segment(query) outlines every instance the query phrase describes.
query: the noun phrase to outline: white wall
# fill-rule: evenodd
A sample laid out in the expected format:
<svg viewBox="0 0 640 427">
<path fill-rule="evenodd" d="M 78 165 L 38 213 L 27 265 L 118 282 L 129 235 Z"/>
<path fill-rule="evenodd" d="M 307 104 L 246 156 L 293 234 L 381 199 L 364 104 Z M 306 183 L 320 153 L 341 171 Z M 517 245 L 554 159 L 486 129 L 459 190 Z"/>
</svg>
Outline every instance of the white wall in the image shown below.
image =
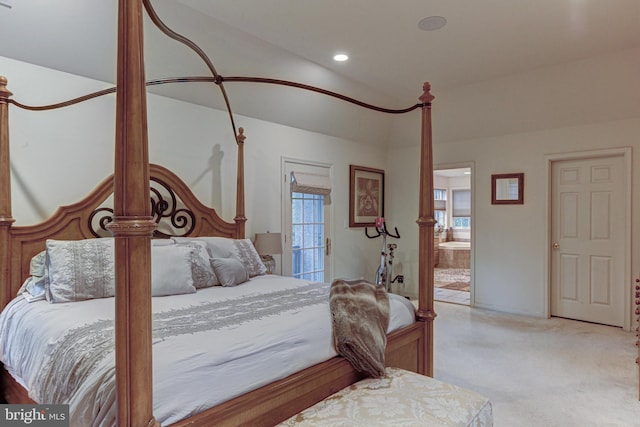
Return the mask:
<svg viewBox="0 0 640 427">
<path fill-rule="evenodd" d="M 115 128 L 115 95 L 111 95 L 64 109 L 51 112 L 28 112 L 10 106 L 12 189 L 13 216 L 17 225 L 34 224 L 49 217 L 57 207 L 78 201 L 113 171 Z M 366 277 L 372 280 L 378 263 L 379 242 L 366 239 L 362 229 L 348 229 L 349 163 L 383 169 L 386 151 L 350 141 L 236 115 L 236 125 L 245 128 L 245 164 L 247 236 L 253 238 L 254 232 L 279 231 L 281 226 L 281 156 L 333 164 L 332 216 L 334 260 L 333 277 Z M 191 186 L 193 191 L 203 202 L 216 208 L 224 219 L 231 220 L 235 213 L 236 148 L 227 113 L 150 94 L 148 100 L 149 161 L 169 167 Z M 14 100 L 31 105 L 41 105 L 65 100 L 108 87 L 108 84 L 0 57 L 0 75 L 7 76 Z"/>
<path fill-rule="evenodd" d="M 500 90 L 517 90 L 518 97 L 513 97 L 501 107 L 493 110 L 497 121 L 509 109 L 521 112 L 517 119 L 535 122 L 538 115 L 569 115 L 564 109 L 578 98 L 585 101 L 584 110 L 598 108 L 601 98 L 588 95 L 608 93 L 624 94 L 617 116 L 623 118 L 613 120 L 611 110 L 603 111 L 601 121 L 535 131 L 441 143 L 437 141 L 434 148 L 434 161 L 437 167 L 469 162 L 473 164 L 474 236 L 475 305 L 503 311 L 540 316 L 544 315 L 547 280 L 544 271 L 546 249 L 546 202 L 548 196 L 545 155 L 617 147 L 633 147 L 632 220 L 632 278 L 640 275 L 640 192 L 640 177 L 638 173 L 640 162 L 640 58 L 637 49 L 625 53 L 533 71 L 519 77 L 515 76 L 475 85 L 469 88 L 465 102 L 461 101 L 459 110 L 450 105 L 438 114 L 452 116 L 447 120 L 465 127 L 468 122 L 481 127 L 468 105 L 494 105 L 508 96 Z M 525 172 L 524 205 L 490 205 L 490 177 L 492 173 Z M 402 193 L 407 199 L 391 208 L 391 213 L 398 222 L 408 224 L 417 218 L 417 181 L 403 181 Z M 405 171 L 418 168 L 418 147 L 389 149 L 388 169 Z M 411 260 L 409 282 L 413 293 L 417 292 L 417 251 L 411 248 L 404 256 Z M 434 111 L 440 108 L 437 97 L 450 98 L 446 91 L 440 96 L 435 89 Z M 536 93 L 544 88 L 546 100 L 542 103 Z M 416 242 L 404 241 L 402 247 L 414 247 Z M 616 103 L 608 98 L 602 99 L 604 106 Z M 406 132 L 406 127 L 398 126 L 398 131 Z M 406 139 L 418 136 L 397 135 Z M 442 125 L 434 119 L 434 127 Z M 409 239 L 417 240 L 417 236 L 409 235 Z M 490 99 L 493 91 L 497 99 Z M 455 89 L 456 96 L 463 90 Z"/>
</svg>

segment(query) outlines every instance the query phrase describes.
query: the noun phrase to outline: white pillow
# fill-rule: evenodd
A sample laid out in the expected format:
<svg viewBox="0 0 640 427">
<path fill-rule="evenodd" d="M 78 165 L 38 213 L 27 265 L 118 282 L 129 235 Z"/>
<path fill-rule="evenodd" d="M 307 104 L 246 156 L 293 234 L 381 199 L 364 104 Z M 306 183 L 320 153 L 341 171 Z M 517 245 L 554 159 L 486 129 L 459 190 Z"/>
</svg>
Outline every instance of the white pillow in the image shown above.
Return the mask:
<svg viewBox="0 0 640 427">
<path fill-rule="evenodd" d="M 233 243 L 235 239 L 220 237 L 172 237 L 172 239 L 178 243 L 183 243 L 187 242 L 200 241 L 205 242 L 206 246 L 211 258 L 227 258 L 232 256 L 234 251 L 234 247 Z"/>
<path fill-rule="evenodd" d="M 18 296 L 22 295 L 25 300 L 29 303 L 46 299 L 45 294 L 45 278 L 43 277 L 37 278 L 33 276 L 29 276 L 25 281 L 18 292 Z"/>
<path fill-rule="evenodd" d="M 17 296 L 22 295 L 28 302 L 32 302 L 45 299 L 45 277 L 48 273 L 45 268 L 46 251 L 41 251 L 32 258 L 30 262 L 30 276 L 26 279 L 21 287 L 17 292 Z"/>
<path fill-rule="evenodd" d="M 79 301 L 96 298 L 113 297 L 115 293 L 114 238 L 98 238 L 74 241 L 46 240 L 45 268 L 49 273 L 45 275 L 44 286 L 46 299 L 52 303 Z M 192 273 L 192 260 L 197 259 L 200 264 L 204 262 L 197 253 L 197 245 L 180 246 L 176 245 L 151 245 L 152 276 L 152 296 L 159 296 L 196 292 Z M 32 279 L 26 286 L 33 288 L 36 282 Z"/>
<path fill-rule="evenodd" d="M 151 239 L 151 246 L 165 246 L 172 245 L 176 243 L 175 241 L 169 238 L 153 238 L 155 239 Z"/>
<path fill-rule="evenodd" d="M 30 262 L 30 275 L 36 277 L 44 277 L 46 270 L 46 251 L 41 251 L 32 258 Z"/>
<path fill-rule="evenodd" d="M 152 268 L 152 296 L 164 296 L 197 292 L 192 279 L 191 261 L 194 251 L 194 247 L 179 245 L 168 245 L 166 246 L 152 246 L 151 250 L 152 260 L 151 266 Z"/>
<path fill-rule="evenodd" d="M 97 238 L 84 240 L 70 241 L 47 240 L 45 262 L 48 273 L 45 277 L 45 295 L 48 302 L 55 303 L 78 301 L 115 296 L 114 247 L 112 238 Z"/>
<path fill-rule="evenodd" d="M 211 264 L 222 286 L 235 286 L 249 280 L 249 275 L 243 264 L 238 259 L 231 257 L 227 258 L 214 258 L 211 260 Z"/>
</svg>

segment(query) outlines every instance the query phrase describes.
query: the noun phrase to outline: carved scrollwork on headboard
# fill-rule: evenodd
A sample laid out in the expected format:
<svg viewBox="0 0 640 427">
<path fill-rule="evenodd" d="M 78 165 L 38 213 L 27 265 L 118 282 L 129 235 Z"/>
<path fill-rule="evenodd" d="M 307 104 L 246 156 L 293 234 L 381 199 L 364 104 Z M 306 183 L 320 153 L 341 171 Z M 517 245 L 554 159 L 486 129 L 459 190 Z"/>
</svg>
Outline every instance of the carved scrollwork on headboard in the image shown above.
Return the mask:
<svg viewBox="0 0 640 427">
<path fill-rule="evenodd" d="M 189 209 L 183 206 L 173 190 L 167 183 L 160 179 L 153 177 L 151 179 L 150 196 L 151 210 L 154 220 L 159 227 L 154 231 L 154 237 L 165 238 L 176 236 L 189 236 L 194 229 L 196 221 L 194 213 Z M 101 207 L 94 210 L 88 218 L 88 226 L 91 233 L 96 237 L 106 237 L 111 235 L 106 226 L 113 220 L 114 210 L 110 207 Z"/>
<path fill-rule="evenodd" d="M 106 226 L 113 220 L 113 209 L 106 207 L 102 207 L 94 210 L 91 214 L 88 219 L 88 226 L 90 231 L 94 237 L 107 237 L 111 235 Z"/>
<path fill-rule="evenodd" d="M 151 178 L 151 180 L 157 183 L 162 188 L 151 186 L 151 201 L 153 217 L 158 226 L 154 233 L 155 237 L 189 236 L 195 227 L 195 216 L 190 209 L 181 206 L 173 190 L 163 181 L 157 178 Z M 168 218 L 170 225 L 161 223 L 162 218 Z"/>
</svg>

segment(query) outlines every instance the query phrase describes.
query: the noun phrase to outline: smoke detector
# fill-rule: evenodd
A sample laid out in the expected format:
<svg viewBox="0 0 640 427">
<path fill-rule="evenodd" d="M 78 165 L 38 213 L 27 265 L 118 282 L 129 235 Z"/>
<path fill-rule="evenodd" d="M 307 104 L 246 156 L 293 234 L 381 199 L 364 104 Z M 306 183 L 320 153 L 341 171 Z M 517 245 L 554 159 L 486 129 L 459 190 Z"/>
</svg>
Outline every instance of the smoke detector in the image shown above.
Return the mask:
<svg viewBox="0 0 640 427">
<path fill-rule="evenodd" d="M 446 25 L 447 21 L 444 17 L 440 16 L 430 16 L 424 18 L 420 20 L 418 24 L 418 28 L 424 31 L 434 31 L 440 29 Z"/>
</svg>

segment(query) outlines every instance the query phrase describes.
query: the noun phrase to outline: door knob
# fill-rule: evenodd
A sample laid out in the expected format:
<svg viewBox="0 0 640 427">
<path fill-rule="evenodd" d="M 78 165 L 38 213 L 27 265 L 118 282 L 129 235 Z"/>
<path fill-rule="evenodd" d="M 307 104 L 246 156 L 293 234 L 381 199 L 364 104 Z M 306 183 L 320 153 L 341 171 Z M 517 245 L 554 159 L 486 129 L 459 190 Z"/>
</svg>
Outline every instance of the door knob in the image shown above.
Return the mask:
<svg viewBox="0 0 640 427">
<path fill-rule="evenodd" d="M 558 249 L 560 248 L 560 244 L 556 242 L 554 243 L 553 244 L 553 249 Z"/>
</svg>

